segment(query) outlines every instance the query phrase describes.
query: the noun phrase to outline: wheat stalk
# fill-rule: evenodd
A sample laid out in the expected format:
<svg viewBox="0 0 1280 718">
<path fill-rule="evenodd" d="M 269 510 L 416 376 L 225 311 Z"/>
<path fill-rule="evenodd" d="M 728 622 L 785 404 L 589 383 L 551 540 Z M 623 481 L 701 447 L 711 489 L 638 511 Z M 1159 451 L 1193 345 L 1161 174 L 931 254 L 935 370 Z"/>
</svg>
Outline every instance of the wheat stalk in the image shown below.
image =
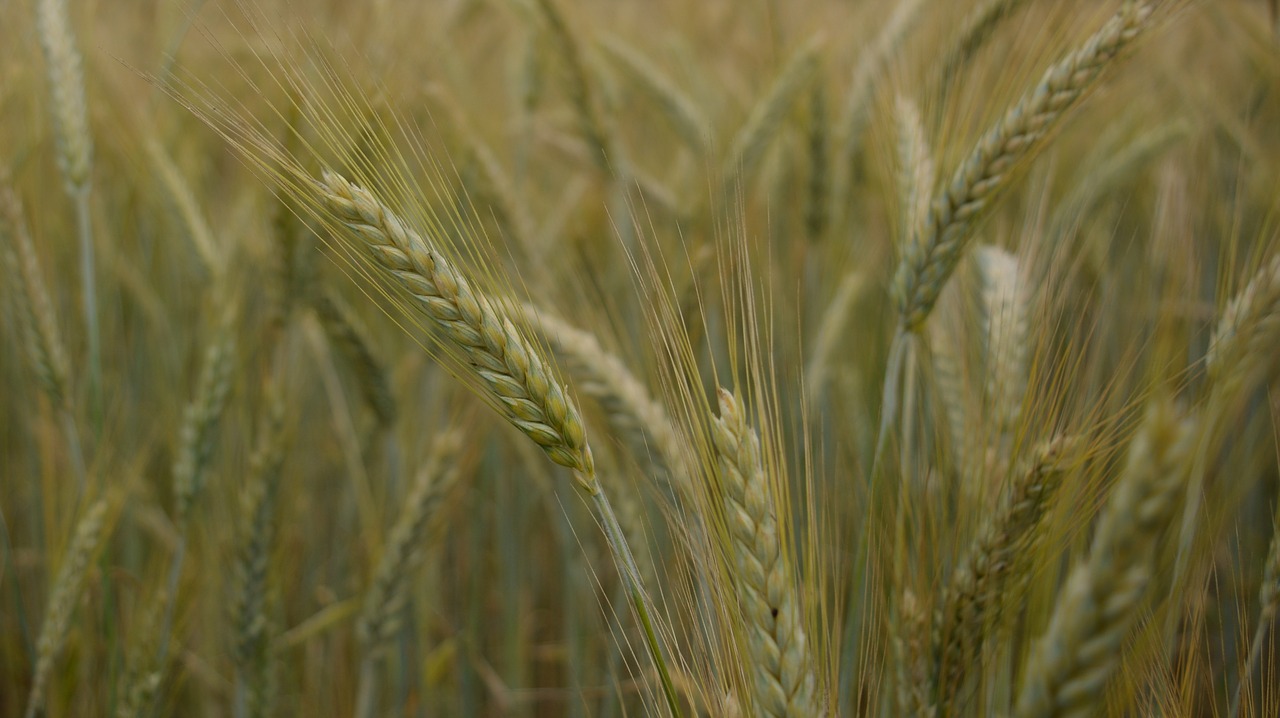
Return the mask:
<svg viewBox="0 0 1280 718">
<path fill-rule="evenodd" d="M 77 524 L 73 537 L 65 552 L 51 591 L 37 644 L 37 656 L 31 690 L 25 718 L 35 718 L 41 709 L 45 690 L 52 668 L 63 648 L 88 570 L 91 558 L 99 543 L 107 514 L 108 500 L 100 499 L 84 515 Z"/>
<path fill-rule="evenodd" d="M 1134 3 L 1123 8 L 1077 49 L 1048 69 L 1038 84 L 1003 116 L 1002 120 L 986 133 L 931 204 L 917 240 L 908 243 L 894 277 L 894 290 L 904 328 L 916 332 L 928 317 L 944 285 L 949 280 L 972 239 L 977 220 L 1007 186 L 1015 168 L 1039 152 L 1053 127 L 1096 83 L 1103 71 L 1112 64 L 1119 53 L 1151 25 L 1154 12 L 1153 3 Z"/>
<path fill-rule="evenodd" d="M 767 716 L 811 716 L 817 714 L 815 695 L 816 680 L 803 623 L 801 599 L 796 586 L 777 512 L 777 503 L 764 468 L 758 434 L 748 425 L 744 407 L 731 392 L 718 389 L 719 416 L 712 421 L 712 433 L 734 564 L 733 574 L 747 633 L 747 640 L 752 666 L 755 710 Z"/>
<path fill-rule="evenodd" d="M 1071 572 L 1055 606 L 1049 626 L 1035 647 L 1024 669 L 1015 715 L 1021 718 L 1093 715 L 1109 678 L 1120 662 L 1120 654 L 1152 577 L 1158 539 L 1169 524 L 1185 482 L 1196 437 L 1194 420 L 1181 418 L 1173 407 L 1159 402 L 1150 409 L 1142 431 L 1134 441 L 1118 485 L 1100 518 L 1088 559 Z"/>
</svg>

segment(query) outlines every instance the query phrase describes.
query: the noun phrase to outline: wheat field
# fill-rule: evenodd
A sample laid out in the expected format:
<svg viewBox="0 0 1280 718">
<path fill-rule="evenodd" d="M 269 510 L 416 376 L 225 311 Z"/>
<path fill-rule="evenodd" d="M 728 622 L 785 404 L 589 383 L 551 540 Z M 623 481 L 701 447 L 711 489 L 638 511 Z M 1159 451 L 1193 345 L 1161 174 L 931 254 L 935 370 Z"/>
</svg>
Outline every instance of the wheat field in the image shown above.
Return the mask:
<svg viewBox="0 0 1280 718">
<path fill-rule="evenodd" d="M 1280 180 L 1280 5 L 1274 0 L 702 0 L 374 0 L 352 4 L 324 0 L 0 1 L 0 716 L 456 716 L 461 717 L 1280 716 Z"/>
</svg>

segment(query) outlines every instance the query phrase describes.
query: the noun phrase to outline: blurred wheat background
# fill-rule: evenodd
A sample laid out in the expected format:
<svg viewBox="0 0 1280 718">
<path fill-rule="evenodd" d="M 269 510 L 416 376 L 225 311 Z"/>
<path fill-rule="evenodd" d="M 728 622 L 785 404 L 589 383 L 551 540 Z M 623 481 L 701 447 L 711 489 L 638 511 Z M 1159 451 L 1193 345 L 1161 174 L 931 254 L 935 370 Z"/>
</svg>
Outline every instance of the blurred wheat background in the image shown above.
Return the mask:
<svg viewBox="0 0 1280 718">
<path fill-rule="evenodd" d="M 0 716 L 41 716 L 1210 716 L 1280 716 L 1280 397 L 1280 27 L 1275 0 L 900 0 L 442 0 L 429 2 L 0 0 Z"/>
</svg>

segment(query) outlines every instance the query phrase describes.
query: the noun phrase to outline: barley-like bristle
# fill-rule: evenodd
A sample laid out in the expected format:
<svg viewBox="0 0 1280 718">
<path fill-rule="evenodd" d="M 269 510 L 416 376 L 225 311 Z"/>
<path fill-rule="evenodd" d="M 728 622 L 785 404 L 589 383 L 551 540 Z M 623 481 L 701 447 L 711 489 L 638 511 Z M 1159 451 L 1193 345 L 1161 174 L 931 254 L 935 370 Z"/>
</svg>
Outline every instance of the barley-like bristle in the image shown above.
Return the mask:
<svg viewBox="0 0 1280 718">
<path fill-rule="evenodd" d="M 953 574 L 943 594 L 943 606 L 934 620 L 934 648 L 936 699 L 941 707 L 951 706 L 958 700 L 969 670 L 981 661 L 984 641 L 997 626 L 1004 608 L 1015 603 L 1029 578 L 1031 559 L 1041 534 L 1040 526 L 1062 482 L 1064 461 L 1071 448 L 1071 442 L 1057 438 L 1041 447 L 1014 479 L 999 511 L 987 521 Z M 944 713 L 954 713 L 944 707 Z"/>
<path fill-rule="evenodd" d="M 63 648 L 88 570 L 90 561 L 99 543 L 108 508 L 107 499 L 100 499 L 82 517 L 67 548 L 51 591 L 37 643 L 37 658 L 26 717 L 36 718 L 42 706 L 45 688 L 51 671 Z"/>
<path fill-rule="evenodd" d="M 816 678 L 804 627 L 801 602 L 778 517 L 773 489 L 765 472 L 759 439 L 748 423 L 744 408 L 730 391 L 718 389 L 719 417 L 713 420 L 712 433 L 734 562 L 733 574 L 747 635 L 755 695 L 753 703 L 758 715 L 776 716 L 811 716 L 817 714 L 815 695 Z"/>
<path fill-rule="evenodd" d="M 330 171 L 317 186 L 322 204 L 360 240 L 383 271 L 412 295 L 417 305 L 442 333 L 443 339 L 454 345 L 494 396 L 505 418 L 539 445 L 552 461 L 578 471 L 586 489 L 595 490 L 594 464 L 578 409 L 559 384 L 553 371 L 498 304 L 473 291 L 469 282 L 448 260 L 366 190 Z"/>
<path fill-rule="evenodd" d="M 1094 715 L 1109 678 L 1119 664 L 1121 653 L 1153 573 L 1156 543 L 1168 525 L 1184 489 L 1197 434 L 1192 420 L 1182 418 L 1168 403 L 1158 403 L 1150 410 L 1144 427 L 1129 449 L 1129 456 L 1115 492 L 1103 510 L 1087 561 L 1073 569 L 1055 606 L 1048 629 L 1036 645 L 1023 672 L 1016 713 L 1020 718 Z"/>
<path fill-rule="evenodd" d="M 929 693 L 929 659 L 928 646 L 929 624 L 928 613 L 912 590 L 908 589 L 903 592 L 902 600 L 898 607 L 897 629 L 894 638 L 896 666 L 896 696 L 899 716 L 915 718 L 933 718 L 938 712 Z"/>
<path fill-rule="evenodd" d="M 216 440 L 218 429 L 231 387 L 235 364 L 235 339 L 230 327 L 219 327 L 206 351 L 195 395 L 185 411 L 179 435 L 178 455 L 174 467 L 174 486 L 179 524 L 184 526 L 194 501 L 203 488 Z"/>
<path fill-rule="evenodd" d="M 325 333 L 344 358 L 353 372 L 361 394 L 376 418 L 379 426 L 388 427 L 393 424 L 396 416 L 396 402 L 392 391 L 390 377 L 383 363 L 373 351 L 373 346 L 364 329 L 355 316 L 336 295 L 326 292 L 315 296 L 312 302 Z"/>
<path fill-rule="evenodd" d="M 985 134 L 939 194 L 933 200 L 917 241 L 910 242 L 894 276 L 894 288 L 904 327 L 914 332 L 922 326 L 972 239 L 977 220 L 1007 186 L 1013 170 L 1040 150 L 1051 129 L 1096 83 L 1103 70 L 1110 66 L 1119 53 L 1149 27 L 1155 10 L 1150 2 L 1128 4 L 1082 45 L 1046 71 L 1040 82 Z"/>
<path fill-rule="evenodd" d="M 59 334 L 51 300 L 42 276 L 33 244 L 26 223 L 21 201 L 4 177 L 0 177 L 0 228 L 4 228 L 9 239 L 4 248 L 6 275 L 11 278 L 12 298 L 17 306 L 16 314 L 22 330 L 25 352 L 40 385 L 53 405 L 62 411 L 70 407 L 70 369 L 67 355 Z"/>
</svg>

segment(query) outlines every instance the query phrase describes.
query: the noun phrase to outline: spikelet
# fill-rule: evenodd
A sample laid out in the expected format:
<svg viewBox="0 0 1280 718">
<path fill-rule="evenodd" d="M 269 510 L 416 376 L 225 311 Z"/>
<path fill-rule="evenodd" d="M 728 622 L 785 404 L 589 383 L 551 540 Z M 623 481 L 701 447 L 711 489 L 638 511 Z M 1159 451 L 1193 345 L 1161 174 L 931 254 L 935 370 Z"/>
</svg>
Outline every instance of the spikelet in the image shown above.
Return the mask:
<svg viewBox="0 0 1280 718">
<path fill-rule="evenodd" d="M 100 498 L 82 517 L 66 550 L 52 588 L 37 643 L 37 655 L 33 681 L 25 718 L 36 718 L 43 704 L 44 693 L 51 671 L 63 648 L 88 570 L 90 561 L 99 544 L 107 513 L 108 501 Z"/>
<path fill-rule="evenodd" d="M 1156 542 L 1167 527 L 1183 492 L 1196 436 L 1194 421 L 1182 418 L 1170 404 L 1158 403 L 1151 408 L 1142 431 L 1130 447 L 1128 459 L 1113 495 L 1104 509 L 1086 561 L 1071 572 L 1055 606 L 1049 626 L 1035 647 L 1024 670 L 1015 714 L 1021 718 L 1094 715 L 1108 680 L 1119 664 L 1121 651 L 1143 600 L 1154 569 Z"/>
<path fill-rule="evenodd" d="M 932 193 L 936 172 L 931 151 L 925 133 L 918 107 L 908 98 L 899 95 L 895 107 L 895 118 L 898 126 L 899 184 L 903 233 L 907 241 L 919 241 L 919 229 L 927 215 L 929 199 Z"/>
<path fill-rule="evenodd" d="M 594 463 L 578 410 L 534 346 L 521 333 L 502 307 L 472 290 L 469 282 L 448 260 L 366 190 L 330 171 L 316 187 L 322 205 L 362 243 L 383 272 L 411 294 L 418 308 L 432 321 L 445 339 L 459 351 L 496 400 L 505 418 L 540 446 L 552 461 L 575 470 L 582 487 L 590 493 L 599 489 L 594 477 Z"/>
<path fill-rule="evenodd" d="M 755 694 L 753 704 L 759 716 L 809 716 L 817 714 L 815 694 L 816 679 L 804 627 L 801 602 L 777 515 L 777 504 L 763 465 L 759 437 L 748 424 L 744 408 L 733 394 L 721 388 L 717 391 L 720 415 L 712 421 L 712 438 L 716 455 L 734 566 L 733 572 L 747 636 Z"/>
<path fill-rule="evenodd" d="M 1050 130 L 1086 93 L 1123 50 L 1151 25 L 1154 9 L 1152 3 L 1134 3 L 1123 8 L 1077 49 L 1048 69 L 1038 84 L 984 135 L 931 204 L 919 238 L 909 243 L 894 276 L 894 291 L 905 329 L 916 332 L 923 324 L 973 238 L 976 222 L 1008 184 L 1012 171 L 1042 148 Z"/>
</svg>

